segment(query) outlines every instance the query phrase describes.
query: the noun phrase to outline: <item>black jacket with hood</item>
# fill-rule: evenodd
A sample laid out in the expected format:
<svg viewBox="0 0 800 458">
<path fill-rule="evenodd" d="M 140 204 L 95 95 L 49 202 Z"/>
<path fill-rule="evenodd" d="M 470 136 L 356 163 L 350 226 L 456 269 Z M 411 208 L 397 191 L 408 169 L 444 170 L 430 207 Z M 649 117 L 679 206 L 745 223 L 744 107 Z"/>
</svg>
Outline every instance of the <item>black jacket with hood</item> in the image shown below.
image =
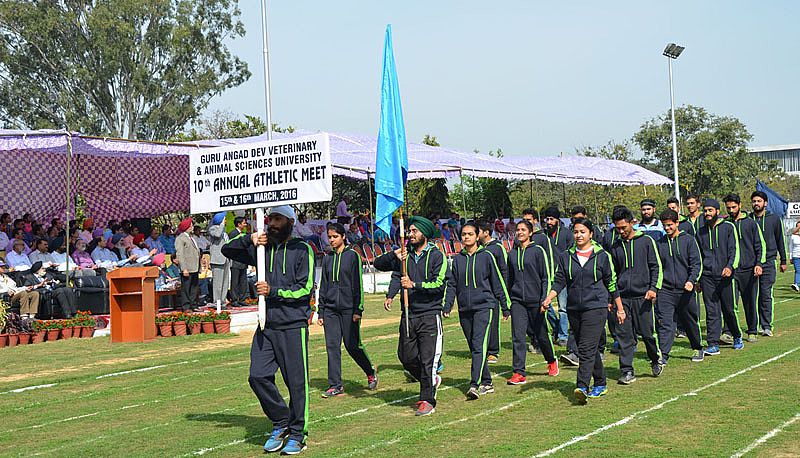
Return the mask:
<svg viewBox="0 0 800 458">
<path fill-rule="evenodd" d="M 321 316 L 324 311 L 335 311 L 363 315 L 364 306 L 363 271 L 360 255 L 350 247 L 346 247 L 341 253 L 335 251 L 325 256 L 322 262 L 322 267 L 318 308 Z"/>
<path fill-rule="evenodd" d="M 543 247 L 534 243 L 530 243 L 524 248 L 518 246 L 513 249 L 509 256 L 509 288 L 512 302 L 518 303 L 528 307 L 539 307 L 549 292 L 552 286 L 551 273 L 554 269 L 550 266 L 550 260 Z"/>
<path fill-rule="evenodd" d="M 787 264 L 787 256 L 783 231 L 783 226 L 779 217 L 767 211 L 760 217 L 751 214 L 751 218 L 753 218 L 761 229 L 766 243 L 766 263 L 773 263 L 779 257 L 781 266 Z"/>
<path fill-rule="evenodd" d="M 450 314 L 454 300 L 458 301 L 459 312 L 468 312 L 487 309 L 493 309 L 499 303 L 504 315 L 508 315 L 510 302 L 506 284 L 494 255 L 493 255 L 483 247 L 479 247 L 473 254 L 468 254 L 465 249 L 456 255 L 453 260 L 447 285 L 443 311 Z"/>
<path fill-rule="evenodd" d="M 766 262 L 766 243 L 760 227 L 754 219 L 747 217 L 746 212 L 740 212 L 736 220 L 730 219 L 737 229 L 736 233 L 739 245 L 739 251 L 740 255 L 738 268 L 744 270 L 749 270 L 757 266 L 763 267 Z"/>
<path fill-rule="evenodd" d="M 733 223 L 718 218 L 712 227 L 707 221 L 700 229 L 697 237 L 701 252 L 703 261 L 703 271 L 702 275 L 714 278 L 721 278 L 722 270 L 727 267 L 732 270 L 738 269 L 739 263 L 739 245 L 736 234 L 736 229 Z"/>
<path fill-rule="evenodd" d="M 673 239 L 668 235 L 657 242 L 658 252 L 663 269 L 663 276 L 662 289 L 677 290 L 683 291 L 686 281 L 696 285 L 699 281 L 703 268 L 701 253 L 696 238 L 686 232 L 680 231 L 677 237 Z"/>
<path fill-rule="evenodd" d="M 655 240 L 638 229 L 634 234 L 632 239 L 628 240 L 620 238 L 612 245 L 610 252 L 617 277 L 617 288 L 622 298 L 634 298 L 643 297 L 648 290 L 656 292 L 662 287 L 663 271 Z"/>
<path fill-rule="evenodd" d="M 574 246 L 570 248 L 559 256 L 552 288 L 557 293 L 566 288 L 568 289 L 567 312 L 575 312 L 607 307 L 612 299 L 619 297 L 616 284 L 616 276 L 610 254 L 599 245 L 593 243 L 593 252 L 582 267 Z"/>
<path fill-rule="evenodd" d="M 413 248 L 409 248 L 406 262 L 408 276 L 415 285 L 408 293 L 411 317 L 422 316 L 434 314 L 441 314 L 443 305 L 447 282 L 448 266 L 443 253 L 433 244 L 429 242 L 418 258 Z M 401 290 L 402 263 L 392 251 L 375 259 L 374 266 L 380 271 L 392 271 L 392 276 L 386 298 L 394 298 Z M 400 294 L 401 305 L 405 306 L 403 294 Z"/>
</svg>

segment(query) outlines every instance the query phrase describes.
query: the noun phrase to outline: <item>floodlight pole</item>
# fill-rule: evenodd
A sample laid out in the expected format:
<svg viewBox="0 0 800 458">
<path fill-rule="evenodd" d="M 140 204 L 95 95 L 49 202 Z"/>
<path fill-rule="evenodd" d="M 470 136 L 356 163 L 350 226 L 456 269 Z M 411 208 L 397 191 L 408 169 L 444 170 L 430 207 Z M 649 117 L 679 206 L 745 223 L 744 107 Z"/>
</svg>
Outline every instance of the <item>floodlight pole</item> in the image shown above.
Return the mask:
<svg viewBox="0 0 800 458">
<path fill-rule="evenodd" d="M 268 140 L 272 140 L 271 104 L 270 89 L 269 66 L 269 53 L 267 23 L 267 7 L 266 0 L 261 0 L 262 29 L 263 51 L 264 79 L 265 98 L 267 133 Z M 257 281 L 262 282 L 266 280 L 265 273 L 266 263 L 264 246 L 257 246 Z M 265 329 L 266 321 L 266 309 L 265 296 L 258 295 L 258 319 L 261 330 Z M 264 220 L 265 216 L 263 207 L 258 207 L 255 213 L 257 230 L 259 234 L 263 233 L 265 230 Z"/>
<path fill-rule="evenodd" d="M 673 80 L 672 63 L 673 57 L 668 55 L 667 58 L 668 62 L 669 74 L 670 98 L 671 104 L 671 126 L 672 146 L 672 150 L 674 174 L 674 179 L 675 197 L 680 203 L 681 201 L 679 184 L 678 163 L 677 145 L 676 134 L 675 109 L 674 99 Z"/>
</svg>

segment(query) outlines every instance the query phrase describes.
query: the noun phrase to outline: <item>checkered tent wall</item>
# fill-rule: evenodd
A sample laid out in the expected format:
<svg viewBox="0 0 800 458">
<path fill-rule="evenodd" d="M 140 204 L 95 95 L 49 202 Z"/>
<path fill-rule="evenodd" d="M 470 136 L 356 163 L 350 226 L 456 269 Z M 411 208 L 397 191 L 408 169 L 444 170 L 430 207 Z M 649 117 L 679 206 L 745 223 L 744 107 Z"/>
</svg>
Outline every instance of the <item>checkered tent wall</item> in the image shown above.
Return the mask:
<svg viewBox="0 0 800 458">
<path fill-rule="evenodd" d="M 0 150 L 0 162 L 2 169 L 0 176 L 0 212 L 7 212 L 17 219 L 26 213 L 30 213 L 39 221 L 49 222 L 51 218 L 59 217 L 64 218 L 66 206 L 66 158 L 63 152 L 55 152 L 47 150 Z M 71 194 L 73 203 L 76 193 L 76 172 L 77 158 L 73 157 L 71 165 L 72 179 Z M 70 210 L 74 215 L 74 207 Z"/>
</svg>

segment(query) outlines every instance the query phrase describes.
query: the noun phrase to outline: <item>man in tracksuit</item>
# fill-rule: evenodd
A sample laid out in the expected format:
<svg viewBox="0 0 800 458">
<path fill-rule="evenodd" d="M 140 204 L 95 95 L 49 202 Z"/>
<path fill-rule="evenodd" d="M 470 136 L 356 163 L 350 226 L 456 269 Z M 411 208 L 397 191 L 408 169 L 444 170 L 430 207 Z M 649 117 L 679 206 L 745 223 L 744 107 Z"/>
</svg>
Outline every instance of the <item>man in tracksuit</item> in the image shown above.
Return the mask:
<svg viewBox="0 0 800 458">
<path fill-rule="evenodd" d="M 700 228 L 697 238 L 701 251 L 703 263 L 703 271 L 701 277 L 701 288 L 706 311 L 707 343 L 706 355 L 720 355 L 719 344 L 723 318 L 730 325 L 730 330 L 734 338 L 733 349 L 738 350 L 744 348 L 736 314 L 737 293 L 735 284 L 734 273 L 739 264 L 739 247 L 734 224 L 719 218 L 719 202 L 709 198 L 704 203 L 705 224 Z"/>
<path fill-rule="evenodd" d="M 690 193 L 686 196 L 687 218 L 688 223 L 692 225 L 694 232 L 694 236 L 696 237 L 700 229 L 705 223 L 704 211 L 703 210 L 702 203 L 699 196 L 693 193 Z"/>
<path fill-rule="evenodd" d="M 454 300 L 458 301 L 459 320 L 471 353 L 471 370 L 470 387 L 467 393 L 468 399 L 476 400 L 483 395 L 495 392 L 487 362 L 489 334 L 495 307 L 499 304 L 506 320 L 510 316 L 508 291 L 494 256 L 477 243 L 477 224 L 467 222 L 462 229 L 462 242 L 465 248 L 454 257 L 447 285 L 443 313 L 444 317 L 449 317 L 452 309 Z"/>
<path fill-rule="evenodd" d="M 408 237 L 410 248 L 403 260 L 403 251 L 399 249 L 385 254 L 375 259 L 374 266 L 379 270 L 392 272 L 392 278 L 384 305 L 385 309 L 389 312 L 394 297 L 403 289 L 407 290 L 408 305 L 401 291 L 401 303 L 403 310 L 400 323 L 398 351 L 398 357 L 404 367 L 420 384 L 420 399 L 417 405 L 416 416 L 432 415 L 435 411 L 437 389 L 441 382 L 441 378 L 436 372 L 442 350 L 443 336 L 441 317 L 447 279 L 448 267 L 444 255 L 430 240 L 438 236 L 434 223 L 424 217 L 414 216 L 409 221 L 409 233 Z M 409 329 L 406 328 L 405 313 L 409 313 Z M 403 262 L 406 266 L 407 275 L 402 275 Z"/>
<path fill-rule="evenodd" d="M 770 337 L 773 331 L 772 323 L 774 318 L 773 313 L 774 302 L 773 295 L 773 287 L 776 280 L 776 259 L 780 257 L 780 270 L 783 274 L 787 269 L 787 260 L 785 243 L 782 224 L 779 217 L 767 211 L 768 196 L 763 191 L 757 191 L 751 194 L 751 200 L 753 211 L 751 215 L 761 229 L 766 245 L 766 261 L 763 267 L 763 274 L 759 277 L 758 292 L 758 306 L 759 320 L 762 330 L 762 335 Z"/>
<path fill-rule="evenodd" d="M 723 198 L 728 214 L 728 220 L 735 225 L 740 256 L 739 265 L 734 275 L 737 287 L 745 313 L 747 328 L 748 342 L 757 342 L 758 324 L 758 281 L 763 272 L 763 267 L 766 261 L 766 244 L 760 228 L 753 218 L 748 218 L 746 212 L 741 211 L 739 194 L 731 193 Z M 726 327 L 733 325 L 739 325 L 726 323 Z"/>
<path fill-rule="evenodd" d="M 552 260 L 556 262 L 560 255 L 569 249 L 574 243 L 573 235 L 571 230 L 563 225 L 560 219 L 560 212 L 558 208 L 554 207 L 548 207 L 543 211 L 543 215 L 545 224 L 545 231 L 553 246 L 554 251 Z M 568 296 L 567 288 L 563 288 L 558 296 L 558 313 L 551 306 L 547 312 L 551 327 L 558 330 L 558 339 L 559 345 L 563 345 L 568 337 L 569 321 L 567 316 L 566 307 L 568 301 L 567 294 Z M 573 353 L 568 347 L 568 351 L 571 355 Z"/>
<path fill-rule="evenodd" d="M 552 240 L 541 226 L 539 220 L 539 213 L 535 209 L 529 208 L 523 210 L 522 214 L 522 218 L 531 223 L 534 228 L 534 232 L 530 240 L 545 251 L 550 269 L 550 280 L 552 280 L 554 273 L 554 263 L 557 262 L 557 254 Z M 554 334 L 550 339 L 556 339 L 558 344 L 562 346 L 565 345 L 564 335 L 568 335 L 568 323 L 564 324 L 566 326 L 563 330 L 559 319 L 559 326 L 553 328 Z M 536 333 L 532 322 L 530 322 L 528 327 L 527 334 L 531 342 L 528 347 L 528 351 L 533 353 L 539 351 L 537 342 Z M 556 315 L 554 311 L 548 312 L 548 320 L 555 322 Z M 515 247 L 518 243 L 515 240 Z"/>
<path fill-rule="evenodd" d="M 508 278 L 507 251 L 501 242 L 491 237 L 492 226 L 488 220 L 482 220 L 478 223 L 479 229 L 478 241 L 486 250 L 493 255 L 500 271 L 501 276 L 507 286 Z M 487 362 L 490 364 L 497 364 L 500 351 L 500 304 L 498 303 L 493 311 L 487 350 L 488 354 L 488 358 Z"/>
<path fill-rule="evenodd" d="M 314 255 L 311 247 L 301 239 L 291 236 L 296 217 L 293 209 L 287 205 L 271 208 L 268 233 L 241 234 L 222 247 L 222 254 L 231 259 L 249 265 L 256 265 L 256 246 L 266 246 L 266 282 L 256 282 L 257 294 L 266 296 L 266 327 L 256 329 L 251 347 L 249 383 L 256 395 L 264 412 L 273 423 L 273 433 L 263 448 L 268 452 L 280 451 L 284 454 L 295 454 L 305 450 L 308 431 L 309 399 L 308 343 L 308 322 L 311 315 L 310 300 L 314 283 Z M 275 374 L 279 369 L 289 391 L 290 400 L 288 408 L 275 382 Z"/>
<path fill-rule="evenodd" d="M 679 218 L 678 225 L 678 230 L 686 233 L 693 237 L 697 236 L 696 235 L 695 227 L 689 219 L 681 214 L 681 208 L 679 200 L 674 196 L 667 199 L 667 207 L 677 213 Z"/>
<path fill-rule="evenodd" d="M 619 357 L 621 376 L 617 382 L 627 385 L 636 380 L 633 367 L 633 359 L 637 344 L 637 334 L 644 343 L 651 366 L 653 376 L 657 377 L 661 374 L 663 367 L 656 329 L 654 306 L 658 290 L 662 287 L 662 267 L 655 241 L 649 236 L 638 230 L 634 230 L 632 213 L 626 208 L 620 208 L 611 216 L 615 226 L 621 237 L 611 248 L 610 252 L 617 278 L 617 286 L 626 315 L 631 319 L 616 327 L 615 331 L 620 347 Z"/>
<path fill-rule="evenodd" d="M 656 243 L 663 270 L 662 289 L 658 292 L 656 314 L 659 343 L 663 361 L 667 361 L 675 338 L 674 324 L 676 320 L 685 331 L 694 353 L 692 357 L 692 362 L 700 362 L 704 360 L 699 320 L 699 309 L 696 292 L 702 271 L 702 262 L 700 250 L 696 238 L 680 230 L 679 215 L 676 211 L 669 209 L 661 212 L 660 219 L 667 235 Z"/>
</svg>

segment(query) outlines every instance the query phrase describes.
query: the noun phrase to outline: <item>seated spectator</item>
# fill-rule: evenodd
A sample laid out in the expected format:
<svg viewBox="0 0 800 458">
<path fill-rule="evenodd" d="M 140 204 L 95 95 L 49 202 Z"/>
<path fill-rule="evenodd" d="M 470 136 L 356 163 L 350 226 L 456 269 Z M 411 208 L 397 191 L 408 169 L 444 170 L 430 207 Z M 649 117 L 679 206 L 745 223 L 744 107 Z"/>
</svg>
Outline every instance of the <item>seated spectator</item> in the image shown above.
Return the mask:
<svg viewBox="0 0 800 458">
<path fill-rule="evenodd" d="M 23 240 L 19 239 L 13 239 L 12 250 L 6 254 L 6 264 L 10 267 L 16 270 L 27 270 L 32 265 L 25 251 L 26 246 Z"/>
<path fill-rule="evenodd" d="M 506 233 L 505 238 L 508 240 L 515 240 L 516 232 L 516 225 L 514 220 L 513 217 L 510 217 L 508 222 L 505 226 Z"/>
<path fill-rule="evenodd" d="M 24 285 L 28 287 L 42 295 L 48 294 L 56 300 L 61 308 L 63 315 L 67 318 L 72 318 L 76 311 L 76 302 L 74 293 L 71 287 L 65 286 L 50 273 L 48 273 L 42 264 L 38 262 L 31 267 L 30 272 L 23 277 Z"/>
<path fill-rule="evenodd" d="M 28 257 L 30 261 L 30 265 L 36 262 L 41 262 L 45 267 L 49 267 L 57 264 L 53 258 L 49 250 L 49 242 L 45 239 L 37 239 L 34 244 L 35 250 L 30 253 Z"/>
<path fill-rule="evenodd" d="M 446 241 L 452 241 L 453 239 L 452 233 L 449 228 L 449 225 L 445 224 L 441 229 L 441 231 L 442 239 Z M 436 223 L 437 225 L 440 223 Z"/>
<path fill-rule="evenodd" d="M 155 249 L 157 253 L 166 253 L 164 247 L 159 238 L 159 233 L 157 229 L 153 228 L 150 233 L 150 237 L 145 240 L 145 244 L 150 250 Z"/>
<path fill-rule="evenodd" d="M 165 253 L 170 255 L 174 255 L 176 251 L 175 248 L 175 236 L 172 229 L 170 225 L 162 225 L 162 232 L 159 238 L 160 243 L 161 243 Z"/>
<path fill-rule="evenodd" d="M 152 262 L 154 266 L 159 267 L 160 290 L 173 290 L 179 287 L 181 276 L 181 269 L 175 264 L 170 264 L 170 267 L 165 266 L 165 253 L 159 253 L 154 256 Z"/>
<path fill-rule="evenodd" d="M 346 234 L 347 238 L 349 244 L 354 245 L 359 245 L 363 238 L 359 229 L 359 225 L 355 223 L 351 223 Z"/>
<path fill-rule="evenodd" d="M 307 224 L 306 217 L 304 213 L 299 213 L 293 229 L 293 235 L 297 237 L 301 238 L 308 242 L 312 242 L 318 245 L 320 244 L 320 240 L 319 235 L 316 234 L 311 226 Z"/>
<path fill-rule="evenodd" d="M 137 245 L 133 242 L 135 237 L 140 234 L 139 228 L 135 226 L 131 226 L 128 233 L 124 236 L 119 244 L 122 249 L 123 247 L 128 255 L 132 249 Z"/>
<path fill-rule="evenodd" d="M 144 234 L 138 234 L 132 239 L 133 246 L 128 252 L 128 254 L 137 258 L 149 257 L 151 256 L 151 252 L 146 246 L 144 242 L 145 239 Z"/>
<path fill-rule="evenodd" d="M 38 312 L 40 297 L 39 292 L 33 291 L 31 287 L 18 287 L 16 281 L 7 275 L 5 268 L 0 267 L 0 294 L 8 294 L 12 305 L 19 304 L 20 310 L 20 316 L 23 318 L 33 318 Z"/>
<path fill-rule="evenodd" d="M 76 265 L 82 269 L 94 269 L 97 267 L 95 263 L 90 254 L 86 251 L 87 243 L 83 239 L 79 239 L 76 243 L 75 249 L 72 254 L 72 258 Z"/>
<path fill-rule="evenodd" d="M 31 251 L 27 243 L 25 243 L 23 235 L 24 235 L 22 228 L 15 228 L 12 233 L 12 238 L 6 246 L 6 252 L 8 253 L 14 250 L 14 243 L 18 240 L 23 242 L 24 247 L 23 252 L 27 256 Z"/>
<path fill-rule="evenodd" d="M 441 223 L 438 220 L 434 222 L 435 231 L 435 235 L 436 234 L 440 235 L 435 239 L 443 239 Z"/>
<path fill-rule="evenodd" d="M 10 214 L 6 212 L 0 216 L 0 232 L 4 232 L 7 236 L 10 234 L 12 227 L 11 221 L 12 223 L 12 218 Z"/>
<path fill-rule="evenodd" d="M 390 231 L 390 235 L 391 243 L 395 245 L 399 243 L 400 238 L 399 229 L 399 221 L 397 217 L 392 217 L 392 221 Z"/>
<path fill-rule="evenodd" d="M 198 224 L 193 227 L 193 237 L 201 253 L 205 253 L 209 251 L 211 243 L 202 233 L 201 227 Z"/>
<path fill-rule="evenodd" d="M 375 243 L 383 245 L 386 241 L 388 238 L 388 236 L 385 231 L 383 231 L 380 227 L 376 227 L 375 230 Z"/>
<path fill-rule="evenodd" d="M 93 237 L 92 233 L 94 229 L 94 223 L 92 218 L 86 218 L 83 223 L 83 230 L 79 234 L 79 238 L 83 240 L 88 244 L 92 241 Z"/>
<path fill-rule="evenodd" d="M 116 252 L 108 248 L 108 241 L 105 237 L 101 237 L 97 244 L 96 248 L 92 251 L 91 256 L 96 265 L 107 268 L 112 268 L 125 266 L 136 259 L 136 255 L 132 255 L 127 258 L 121 260 Z"/>
<path fill-rule="evenodd" d="M 120 232 L 113 235 L 110 240 L 110 246 L 107 240 L 107 248 L 115 252 L 121 260 L 122 259 L 128 257 L 129 255 L 121 246 L 121 241 L 125 236 L 124 232 L 120 231 Z"/>
<path fill-rule="evenodd" d="M 5 250 L 8 246 L 10 241 L 8 235 L 5 231 L 0 230 L 0 249 L 1 249 Z"/>
<path fill-rule="evenodd" d="M 499 217 L 495 219 L 494 224 L 494 230 L 493 237 L 497 239 L 503 239 L 505 235 L 505 226 L 503 221 L 501 217 Z"/>
</svg>

